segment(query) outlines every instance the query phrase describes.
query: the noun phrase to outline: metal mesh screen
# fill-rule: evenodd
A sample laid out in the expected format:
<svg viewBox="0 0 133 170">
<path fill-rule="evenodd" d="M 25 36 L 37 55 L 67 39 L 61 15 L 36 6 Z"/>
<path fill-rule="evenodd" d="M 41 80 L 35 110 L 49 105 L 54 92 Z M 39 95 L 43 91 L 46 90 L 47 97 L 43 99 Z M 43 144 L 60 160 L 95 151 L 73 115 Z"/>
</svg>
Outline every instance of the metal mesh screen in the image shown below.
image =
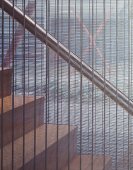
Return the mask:
<svg viewBox="0 0 133 170">
<path fill-rule="evenodd" d="M 20 0 L 10 1 L 13 6 L 13 10 L 12 17 L 10 16 L 4 0 L 1 1 L 0 20 L 1 25 L 0 34 L 0 45 L 1 83 L 1 101 L 0 133 L 1 141 L 0 149 L 1 170 L 8 169 L 21 169 L 70 170 L 92 170 L 101 168 L 101 170 L 125 170 L 132 169 L 132 105 L 129 104 L 132 102 L 132 21 L 132 2 L 124 0 L 48 0 L 45 1 L 41 0 L 36 1 L 30 0 Z M 10 98 L 11 104 L 11 131 L 9 136 L 11 136 L 10 142 L 4 142 L 8 128 L 3 126 L 6 123 L 4 118 L 7 98 Z M 4 96 L 4 89 L 6 86 L 4 80 L 5 75 L 4 70 L 10 67 L 12 74 L 11 91 L 11 95 Z M 16 96 L 22 97 L 21 108 L 19 106 L 21 114 L 22 125 L 18 131 L 22 131 L 21 135 L 16 130 L 20 123 L 16 124 L 17 120 L 15 116 L 17 111 L 16 106 Z M 55 136 L 55 150 L 50 152 L 49 147 L 52 139 L 52 131 L 49 135 L 49 125 L 54 125 L 53 129 L 57 131 L 52 130 Z M 22 138 L 20 168 L 17 164 L 17 155 L 19 148 L 17 150 L 16 141 Z M 67 130 L 67 136 L 61 144 L 60 129 L 63 124 Z M 115 97 L 110 97 L 111 92 L 106 92 L 107 80 L 115 89 Z M 28 31 L 26 16 L 29 16 L 35 23 L 34 34 L 30 27 L 30 23 Z M 5 164 L 7 143 L 11 143 L 10 148 L 10 163 Z M 65 57 L 61 55 L 60 50 L 61 48 L 60 43 L 64 45 L 67 49 L 68 58 L 66 63 Z M 92 68 L 91 77 L 89 80 L 84 71 L 84 63 L 88 66 Z M 15 7 L 17 7 L 24 13 L 24 18 L 19 18 L 16 22 Z M 95 82 L 95 70 L 102 78 L 102 88 L 99 89 L 99 84 Z M 42 28 L 46 30 L 46 36 L 41 36 L 38 32 L 38 24 Z M 57 41 L 56 48 L 50 44 L 49 36 L 54 37 Z M 28 139 L 33 148 L 28 150 L 27 135 L 33 131 L 32 137 Z M 38 129 L 44 125 L 45 129 L 38 139 Z M 27 105 L 27 96 L 33 98 L 33 105 Z M 44 140 L 44 148 L 39 150 L 39 140 Z M 79 58 L 73 62 L 71 56 L 73 52 Z M 27 130 L 27 126 L 33 118 L 32 127 Z M 126 99 L 119 99 L 119 91 L 121 95 L 126 95 Z M 127 108 L 121 104 L 121 100 L 127 103 Z M 72 135 L 72 127 L 76 128 L 76 132 Z M 79 60 L 79 69 L 74 65 Z M 30 117 L 26 117 L 30 112 L 34 114 Z M 27 158 L 30 151 L 33 157 Z M 41 101 L 38 105 L 38 97 L 41 97 Z M 76 148 L 73 157 L 72 152 L 73 148 Z M 42 118 L 37 118 L 40 112 Z M 62 148 L 67 148 L 64 154 Z M 38 119 L 42 121 L 38 126 Z M 75 143 L 71 139 L 76 138 Z M 61 166 L 64 159 L 66 162 Z M 18 21 L 23 19 L 23 22 Z"/>
</svg>

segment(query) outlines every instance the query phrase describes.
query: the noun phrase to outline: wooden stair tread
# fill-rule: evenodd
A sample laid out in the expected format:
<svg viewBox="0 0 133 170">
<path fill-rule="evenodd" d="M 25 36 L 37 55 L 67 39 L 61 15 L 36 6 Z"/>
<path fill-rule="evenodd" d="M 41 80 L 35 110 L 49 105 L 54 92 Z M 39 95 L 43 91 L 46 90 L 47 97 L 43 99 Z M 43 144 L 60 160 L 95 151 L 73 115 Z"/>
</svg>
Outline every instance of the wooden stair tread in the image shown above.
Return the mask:
<svg viewBox="0 0 133 170">
<path fill-rule="evenodd" d="M 44 98 L 45 97 L 41 96 L 36 97 L 36 101 L 34 101 L 34 96 L 25 96 L 25 102 L 23 105 L 23 96 L 14 96 L 14 107 L 12 111 L 12 109 L 11 96 L 9 96 L 4 98 L 4 112 L 0 113 L 0 128 L 1 126 L 1 122 L 3 122 L 3 127 L 1 132 L 0 130 L 0 139 L 2 138 L 3 144 L 1 143 L 1 139 L 0 142 L 0 148 L 12 141 L 12 136 L 14 132 L 14 140 L 22 136 L 23 134 L 23 130 L 25 127 L 25 133 L 26 133 L 34 129 L 34 123 L 36 119 L 36 126 L 37 127 L 44 123 Z M 35 106 L 36 104 L 36 118 L 35 117 Z M 0 110 L 1 108 L 1 102 L 0 104 Z M 1 146 L 2 144 L 3 146 Z"/>
<path fill-rule="evenodd" d="M 95 170 L 111 170 L 112 163 L 111 161 L 111 157 L 109 156 L 105 156 L 105 167 L 104 164 L 104 156 L 102 155 L 93 155 L 93 162 L 92 159 L 92 155 L 76 155 L 70 163 L 69 166 L 70 169 L 69 170 L 92 170 L 92 169 Z M 68 170 L 68 164 L 64 169 L 61 170 Z M 81 169 L 80 168 L 80 158 L 81 160 Z M 92 166 L 93 163 L 93 168 Z"/>
<path fill-rule="evenodd" d="M 36 129 L 36 156 L 45 150 L 46 132 L 46 128 L 47 126 L 47 148 L 51 146 L 55 143 L 57 142 L 57 126 L 58 128 L 58 141 L 62 138 L 68 134 L 68 126 L 66 125 L 50 125 L 43 124 L 45 125 L 42 125 Z M 14 143 L 14 170 L 21 168 L 23 164 L 23 137 L 19 137 Z M 25 156 L 24 154 L 25 159 L 25 163 L 27 163 L 34 158 L 34 130 L 25 135 L 25 145 L 24 143 L 25 149 Z M 7 144 L 3 149 L 3 164 L 4 170 L 7 170 L 11 168 L 12 154 L 12 144 Z M 75 128 L 76 127 L 72 126 L 71 125 L 70 132 L 74 130 Z M 1 156 L 0 159 L 1 161 Z"/>
<path fill-rule="evenodd" d="M 19 107 L 23 105 L 25 105 L 34 101 L 35 99 L 35 97 L 33 96 L 25 96 L 25 102 L 25 104 L 23 100 L 24 98 L 21 94 L 21 96 L 14 96 L 14 104 L 12 107 L 12 96 L 8 96 L 3 98 L 3 113 L 2 114 L 3 114 L 11 110 L 12 110 L 13 107 L 14 109 Z M 2 100 L 1 98 L 0 101 L 0 114 L 1 114 Z M 36 99 L 42 98 L 42 96 L 36 96 Z"/>
</svg>

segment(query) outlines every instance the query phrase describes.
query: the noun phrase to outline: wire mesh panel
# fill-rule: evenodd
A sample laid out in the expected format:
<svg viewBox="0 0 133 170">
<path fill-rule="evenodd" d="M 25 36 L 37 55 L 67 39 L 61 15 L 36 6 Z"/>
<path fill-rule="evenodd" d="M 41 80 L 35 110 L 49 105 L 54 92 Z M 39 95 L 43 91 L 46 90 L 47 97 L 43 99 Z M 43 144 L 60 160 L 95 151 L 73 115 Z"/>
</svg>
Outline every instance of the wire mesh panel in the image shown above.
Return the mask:
<svg viewBox="0 0 133 170">
<path fill-rule="evenodd" d="M 99 72 L 105 79 L 107 79 L 131 99 L 132 93 L 131 82 L 132 68 L 130 43 L 131 32 L 130 1 L 99 1 L 101 0 L 93 1 L 72 1 L 70 2 L 65 0 L 60 2 L 59 12 L 57 11 L 56 2 L 50 1 L 49 4 L 49 32 L 65 45 L 69 49 L 89 65 Z M 89 154 L 94 155 L 98 154 L 109 155 L 112 157 L 112 169 L 126 169 L 131 168 L 131 157 L 130 148 L 132 141 L 132 117 L 103 93 L 98 88 L 94 86 L 93 81 L 91 82 L 82 76 L 82 66 L 80 73 L 78 73 L 64 61 L 60 61 L 59 68 L 57 67 L 53 52 L 51 50 L 50 57 L 55 66 L 59 70 L 58 74 L 62 78 L 55 81 L 60 81 L 58 89 L 62 95 L 56 99 L 54 106 L 56 106 L 56 103 L 61 103 L 61 120 L 65 123 L 72 122 L 70 123 L 78 126 L 78 136 L 77 138 L 78 154 Z M 50 81 L 51 86 L 53 81 L 52 75 L 55 78 L 57 74 L 51 71 Z M 53 112 L 52 105 L 53 107 L 53 101 L 49 105 L 51 116 Z M 51 123 L 56 119 L 51 117 Z M 55 14 L 58 13 L 59 17 Z M 49 67 L 53 69 L 53 66 Z M 51 89 L 49 95 L 51 95 Z M 55 99 L 55 93 L 53 97 Z M 59 109 L 57 114 L 59 115 Z M 62 107 L 63 109 L 63 115 L 62 112 Z"/>
<path fill-rule="evenodd" d="M 3 0 L 0 3 L 0 21 L 1 25 L 0 34 L 0 62 L 1 66 L 0 73 L 0 117 L 0 169 L 3 170 L 9 169 L 64 170 L 126 170 L 133 168 L 132 161 L 132 78 L 132 2 L 124 0 L 48 0 L 45 1 L 41 0 L 17 0 L 13 1 Z"/>
</svg>

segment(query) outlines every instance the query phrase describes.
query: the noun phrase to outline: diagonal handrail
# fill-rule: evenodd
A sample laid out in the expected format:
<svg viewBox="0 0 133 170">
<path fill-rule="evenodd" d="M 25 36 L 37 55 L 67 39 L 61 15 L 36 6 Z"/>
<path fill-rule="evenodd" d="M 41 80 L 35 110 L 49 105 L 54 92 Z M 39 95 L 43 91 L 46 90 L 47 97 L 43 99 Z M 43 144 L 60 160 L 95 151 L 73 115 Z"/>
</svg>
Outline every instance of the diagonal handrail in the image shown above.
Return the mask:
<svg viewBox="0 0 133 170">
<path fill-rule="evenodd" d="M 23 13 L 20 9 L 15 6 L 13 6 L 13 4 L 7 0 L 0 0 L 0 7 L 11 16 L 15 19 L 21 24 L 24 25 L 25 23 L 25 28 L 30 32 L 37 38 L 42 42 L 44 43 L 53 50 L 61 57 L 66 61 L 73 67 L 82 74 L 86 77 L 91 81 L 109 97 L 123 108 L 129 113 L 133 115 L 133 101 L 131 100 L 124 94 L 118 89 L 114 86 L 107 80 L 103 77 L 96 71 L 84 62 L 78 57 L 69 50 L 63 45 L 59 42 L 44 29 L 42 28 L 29 17 Z"/>
</svg>

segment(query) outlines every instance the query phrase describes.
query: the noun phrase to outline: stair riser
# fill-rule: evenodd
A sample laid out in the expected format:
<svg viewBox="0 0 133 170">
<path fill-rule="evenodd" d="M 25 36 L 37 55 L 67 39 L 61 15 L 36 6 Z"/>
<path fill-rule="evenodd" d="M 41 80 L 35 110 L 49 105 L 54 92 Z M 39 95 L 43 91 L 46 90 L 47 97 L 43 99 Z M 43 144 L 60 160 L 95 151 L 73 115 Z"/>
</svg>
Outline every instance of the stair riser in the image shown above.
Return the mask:
<svg viewBox="0 0 133 170">
<path fill-rule="evenodd" d="M 14 108 L 14 111 L 11 110 L 7 112 L 2 114 L 4 116 L 0 116 L 0 128 L 1 126 L 1 120 L 2 118 L 3 126 L 3 133 L 1 137 L 1 129 L 0 132 L 0 139 L 3 138 L 3 146 L 11 142 L 12 140 L 12 136 L 14 136 L 14 139 L 18 139 L 17 138 L 22 136 L 24 132 L 25 133 L 26 133 L 34 129 L 34 109 L 35 109 L 34 104 L 35 104 L 33 100 L 32 102 L 25 104 L 25 108 L 22 104 L 20 107 Z M 36 99 L 36 122 L 36 127 L 37 127 L 42 124 L 43 124 L 44 120 L 43 118 L 44 108 L 44 99 L 43 97 Z M 0 149 L 1 147 L 1 139 L 0 141 Z"/>
<path fill-rule="evenodd" d="M 10 69 L 5 69 L 2 71 L 0 67 L 0 98 L 7 97 L 5 96 L 10 96 L 11 94 L 11 84 L 12 74 L 12 70 Z"/>
<path fill-rule="evenodd" d="M 36 166 L 36 170 L 52 170 L 56 169 L 57 165 L 57 160 L 58 162 L 58 170 L 62 170 L 63 167 L 67 164 L 68 164 L 68 135 L 64 136 L 66 137 L 61 138 L 58 142 L 58 154 L 57 151 L 57 143 L 55 143 L 45 151 L 40 154 L 36 156 L 35 161 L 35 165 L 34 163 L 34 159 L 27 163 L 24 168 L 26 170 L 32 170 L 34 169 L 34 165 Z M 72 131 L 71 131 L 69 139 L 69 148 L 70 146 L 69 153 L 69 159 L 71 160 L 76 154 L 76 142 L 77 144 L 76 135 L 76 128 Z M 19 169 L 22 170 L 23 168 Z M 58 157 L 56 156 L 59 155 Z M 46 166 L 45 164 L 46 162 Z"/>
</svg>

